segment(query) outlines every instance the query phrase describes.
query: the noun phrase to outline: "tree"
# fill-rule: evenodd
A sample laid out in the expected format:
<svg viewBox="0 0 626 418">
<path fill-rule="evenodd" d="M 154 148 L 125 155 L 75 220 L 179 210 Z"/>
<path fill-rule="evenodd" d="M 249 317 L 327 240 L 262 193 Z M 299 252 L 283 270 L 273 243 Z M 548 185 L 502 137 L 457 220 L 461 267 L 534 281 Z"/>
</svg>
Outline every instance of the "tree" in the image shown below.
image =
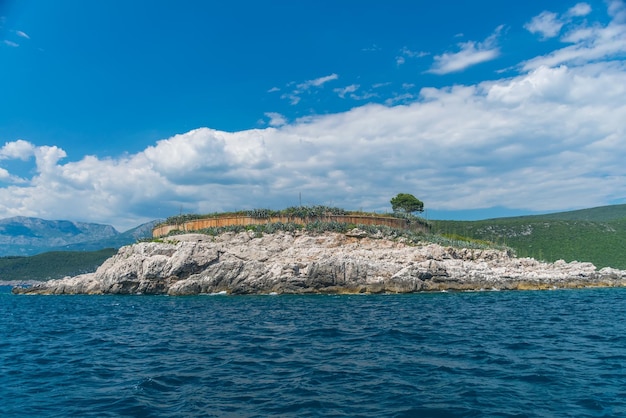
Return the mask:
<svg viewBox="0 0 626 418">
<path fill-rule="evenodd" d="M 402 211 L 406 213 L 423 212 L 424 208 L 424 203 L 411 194 L 400 193 L 390 200 L 394 212 Z"/>
</svg>

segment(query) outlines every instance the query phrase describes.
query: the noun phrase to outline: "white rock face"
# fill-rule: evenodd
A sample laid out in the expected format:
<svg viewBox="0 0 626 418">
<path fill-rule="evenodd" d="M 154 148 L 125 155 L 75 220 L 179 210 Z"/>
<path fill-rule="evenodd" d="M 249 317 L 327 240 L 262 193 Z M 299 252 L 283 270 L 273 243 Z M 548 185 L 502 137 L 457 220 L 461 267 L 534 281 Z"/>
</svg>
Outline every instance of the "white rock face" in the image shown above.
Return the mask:
<svg viewBox="0 0 626 418">
<path fill-rule="evenodd" d="M 401 293 L 425 291 L 499 289 L 538 289 L 601 286 L 626 286 L 626 271 L 607 268 L 597 270 L 592 263 L 570 262 L 543 263 L 532 259 L 511 257 L 505 251 L 462 249 L 429 244 L 414 246 L 390 240 L 365 237 L 356 230 L 346 234 L 330 233 L 311 235 L 303 232 L 266 234 L 257 238 L 254 233 L 227 233 L 216 237 L 194 234 L 171 237 L 162 243 L 141 243 L 123 247 L 94 273 L 50 281 L 27 288 L 15 288 L 13 293 L 59 294 L 154 294 L 187 295 L 223 292 L 234 294 L 288 293 L 293 294 L 322 293 Z"/>
</svg>

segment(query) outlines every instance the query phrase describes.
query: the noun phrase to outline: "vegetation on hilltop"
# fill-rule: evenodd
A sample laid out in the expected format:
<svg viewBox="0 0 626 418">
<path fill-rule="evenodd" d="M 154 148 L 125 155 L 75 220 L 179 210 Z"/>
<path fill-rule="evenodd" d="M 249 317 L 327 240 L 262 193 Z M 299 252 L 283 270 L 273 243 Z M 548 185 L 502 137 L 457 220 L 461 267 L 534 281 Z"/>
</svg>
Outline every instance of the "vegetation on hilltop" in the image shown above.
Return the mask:
<svg viewBox="0 0 626 418">
<path fill-rule="evenodd" d="M 407 220 L 409 224 L 414 223 L 424 226 L 430 231 L 430 223 L 412 213 L 423 211 L 424 204 L 412 195 L 401 193 L 391 199 L 393 213 L 380 214 L 376 213 L 359 211 L 348 211 L 341 208 L 324 206 L 303 206 L 291 207 L 281 210 L 259 209 L 231 212 L 213 213 L 204 215 L 190 214 L 180 215 L 167 218 L 161 225 L 179 225 L 192 220 L 225 217 L 244 216 L 259 219 L 284 218 L 292 218 L 309 219 L 305 226 L 295 222 L 274 222 L 256 225 L 233 225 L 200 229 L 193 232 L 215 236 L 227 232 L 236 232 L 251 231 L 260 236 L 265 233 L 273 233 L 279 231 L 291 232 L 300 230 L 314 233 L 333 232 L 345 233 L 355 228 L 359 229 L 374 237 L 381 238 L 397 239 L 409 243 L 435 243 L 446 246 L 473 248 L 496 248 L 509 251 L 510 248 L 483 240 L 470 238 L 458 235 L 451 235 L 447 236 L 409 229 L 402 229 L 381 225 L 369 225 L 334 221 L 331 217 L 339 215 L 356 216 L 389 217 Z M 175 235 L 185 233 L 179 230 L 174 230 L 168 235 Z"/>
<path fill-rule="evenodd" d="M 378 213 L 358 211 L 348 211 L 341 208 L 318 205 L 313 206 L 300 206 L 290 207 L 281 210 L 263 209 L 259 209 L 203 214 L 182 214 L 169 217 L 164 221 L 156 226 L 165 225 L 179 225 L 192 220 L 225 217 L 234 217 L 238 216 L 259 219 L 267 219 L 277 217 L 297 218 L 314 220 L 326 218 L 330 216 L 339 216 L 344 215 L 365 216 L 391 217 L 411 220 L 426 225 L 427 221 L 422 218 L 414 216 L 409 212 Z"/>
<path fill-rule="evenodd" d="M 293 223 L 283 223 L 279 222 L 255 225 L 234 225 L 201 229 L 193 232 L 213 236 L 229 232 L 236 233 L 247 231 L 253 232 L 259 237 L 266 233 L 305 231 L 312 233 L 322 233 L 327 232 L 346 233 L 356 228 L 364 232 L 371 237 L 398 240 L 409 244 L 428 243 L 433 243 L 446 246 L 480 249 L 496 248 L 502 250 L 510 251 L 511 249 L 505 246 L 494 244 L 490 242 L 458 236 L 447 236 L 406 229 L 393 228 L 385 225 L 368 225 L 329 221 L 314 221 L 304 225 Z M 183 234 L 186 232 L 177 230 L 171 232 L 168 237 Z M 147 239 L 144 241 L 167 241 L 166 237 Z"/>
<path fill-rule="evenodd" d="M 390 200 L 391 205 L 394 212 L 403 212 L 408 214 L 416 212 L 424 212 L 424 205 L 422 201 L 421 201 L 411 194 L 400 193 Z"/>
</svg>

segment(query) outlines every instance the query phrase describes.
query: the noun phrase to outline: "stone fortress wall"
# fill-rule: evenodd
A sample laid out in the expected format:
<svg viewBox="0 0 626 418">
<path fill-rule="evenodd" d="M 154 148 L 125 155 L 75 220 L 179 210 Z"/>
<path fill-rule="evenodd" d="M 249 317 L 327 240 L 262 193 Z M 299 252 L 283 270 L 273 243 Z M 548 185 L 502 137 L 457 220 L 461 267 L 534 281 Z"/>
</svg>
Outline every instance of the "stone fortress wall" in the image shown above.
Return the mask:
<svg viewBox="0 0 626 418">
<path fill-rule="evenodd" d="M 428 231 L 427 225 L 416 222 L 410 222 L 406 219 L 382 216 L 354 215 L 326 215 L 322 217 L 313 217 L 309 218 L 281 216 L 265 218 L 257 218 L 249 216 L 224 216 L 210 217 L 186 221 L 178 224 L 163 224 L 159 225 L 153 229 L 153 237 L 156 238 L 168 235 L 172 231 L 192 232 L 208 228 L 225 227 L 235 225 L 260 225 L 272 223 L 292 223 L 303 225 L 313 222 L 321 221 L 326 222 L 335 222 L 359 225 L 380 225 L 400 229 L 409 229 L 424 232 Z"/>
</svg>

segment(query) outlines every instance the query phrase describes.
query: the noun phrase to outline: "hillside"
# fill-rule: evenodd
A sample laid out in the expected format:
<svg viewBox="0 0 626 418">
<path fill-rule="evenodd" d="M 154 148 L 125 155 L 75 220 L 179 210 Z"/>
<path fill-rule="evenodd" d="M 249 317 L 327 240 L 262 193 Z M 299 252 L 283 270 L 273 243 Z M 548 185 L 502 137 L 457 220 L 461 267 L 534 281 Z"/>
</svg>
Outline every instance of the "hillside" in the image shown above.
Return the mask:
<svg viewBox="0 0 626 418">
<path fill-rule="evenodd" d="M 110 248 L 98 251 L 90 252 L 50 252 L 27 257 L 21 256 L 0 257 L 0 281 L 23 281 L 44 280 L 60 278 L 67 276 L 72 276 L 95 271 L 105 260 L 115 254 L 118 250 Z"/>
<path fill-rule="evenodd" d="M 432 221 L 433 231 L 450 237 L 466 237 L 494 242 L 513 248 L 519 257 L 530 257 L 547 261 L 562 259 L 566 261 L 586 261 L 594 263 L 599 268 L 608 266 L 622 269 L 626 268 L 626 254 L 624 247 L 626 240 L 626 205 L 613 205 L 582 210 L 531 216 L 491 219 L 478 221 L 450 221 L 440 220 Z"/>
<path fill-rule="evenodd" d="M 603 222 L 618 220 L 626 218 L 626 204 L 620 205 L 613 205 L 597 207 L 586 209 L 562 212 L 538 215 L 506 218 L 500 218 L 498 219 L 512 220 L 516 219 L 527 220 L 541 220 L 580 221 Z"/>
</svg>

